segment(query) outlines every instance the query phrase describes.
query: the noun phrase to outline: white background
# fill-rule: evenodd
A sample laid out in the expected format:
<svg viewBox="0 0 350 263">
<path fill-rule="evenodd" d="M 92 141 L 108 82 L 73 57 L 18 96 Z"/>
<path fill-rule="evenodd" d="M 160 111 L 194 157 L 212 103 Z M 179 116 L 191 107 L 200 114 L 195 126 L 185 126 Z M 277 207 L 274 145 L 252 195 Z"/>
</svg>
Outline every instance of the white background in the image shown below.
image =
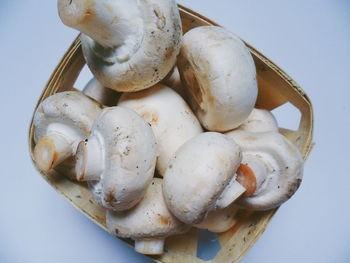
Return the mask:
<svg viewBox="0 0 350 263">
<path fill-rule="evenodd" d="M 314 149 L 305 167 L 304 180 L 298 193 L 279 210 L 260 239 L 241 262 L 267 262 L 271 263 L 308 262 L 350 262 L 350 224 L 349 198 L 350 186 L 349 161 L 350 111 L 349 107 L 350 43 L 350 1 L 342 0 L 277 1 L 269 0 L 260 1 L 234 0 L 185 0 L 181 3 L 216 21 L 237 34 L 272 60 L 297 81 L 310 97 L 314 105 L 315 117 Z M 33 166 L 29 158 L 27 142 L 28 127 L 34 106 L 48 78 L 77 33 L 60 22 L 56 9 L 56 1 L 32 0 L 0 0 L 0 112 L 1 116 L 0 143 L 1 184 L 0 197 L 0 263 L 83 262 L 150 262 L 145 256 L 135 254 L 132 249 L 102 230 L 72 207 L 43 180 Z M 292 125 L 288 112 L 283 115 L 283 125 Z"/>
</svg>

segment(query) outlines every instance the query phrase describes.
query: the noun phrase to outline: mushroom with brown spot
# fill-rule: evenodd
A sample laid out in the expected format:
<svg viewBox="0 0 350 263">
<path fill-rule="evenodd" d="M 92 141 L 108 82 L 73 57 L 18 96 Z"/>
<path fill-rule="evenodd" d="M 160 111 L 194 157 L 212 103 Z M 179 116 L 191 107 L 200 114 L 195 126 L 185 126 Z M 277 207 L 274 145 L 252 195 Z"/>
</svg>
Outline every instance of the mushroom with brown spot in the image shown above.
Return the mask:
<svg viewBox="0 0 350 263">
<path fill-rule="evenodd" d="M 65 25 L 75 28 L 81 32 L 81 43 L 84 57 L 90 69 L 96 78 L 106 87 L 120 91 L 127 92 L 141 90 L 152 86 L 163 79 L 175 65 L 177 56 L 181 45 L 182 33 L 181 21 L 178 8 L 174 0 L 150 0 L 146 1 L 124 0 L 113 1 L 105 0 L 58 0 L 58 11 L 61 19 Z"/>
<path fill-rule="evenodd" d="M 80 142 L 77 151 L 76 157 L 77 161 L 76 168 L 77 179 L 80 181 L 87 181 L 91 191 L 96 201 L 102 206 L 117 211 L 127 210 L 137 204 L 143 197 L 147 188 L 151 181 L 154 173 L 157 154 L 155 138 L 151 129 L 148 124 L 135 112 L 127 108 L 117 106 L 103 109 L 101 113 L 94 123 L 89 137 L 84 141 Z"/>
<path fill-rule="evenodd" d="M 117 212 L 107 211 L 106 221 L 108 230 L 114 235 L 125 238 L 132 238 L 135 242 L 135 250 L 140 253 L 154 255 L 163 253 L 164 242 L 165 238 L 171 235 L 179 234 L 188 231 L 190 227 L 182 223 L 174 216 L 170 212 L 165 204 L 162 192 L 162 179 L 154 178 L 145 195 L 141 202 L 131 209 L 123 212 Z"/>
<path fill-rule="evenodd" d="M 166 203 L 171 212 L 181 221 L 188 224 L 198 224 L 204 220 L 208 212 L 220 208 L 225 208 L 235 201 L 246 189 L 237 182 L 235 174 L 241 162 L 241 152 L 239 146 L 231 139 L 225 135 L 214 132 L 207 132 L 198 135 L 188 141 L 179 148 L 171 160 L 165 174 L 163 184 L 163 191 Z"/>
<path fill-rule="evenodd" d="M 241 40 L 232 33 L 222 28 L 214 26 L 203 26 L 194 28 L 186 33 L 183 38 L 183 42 L 177 64 L 180 74 L 182 82 L 185 85 L 191 106 L 202 125 L 208 130 L 224 132 L 236 128 L 245 121 L 253 109 L 256 101 L 258 89 L 257 88 L 256 71 L 254 62 L 249 50 Z"/>
<path fill-rule="evenodd" d="M 183 99 L 174 91 L 166 86 L 161 84 L 157 84 L 152 88 L 134 93 L 124 93 L 120 99 L 118 105 L 130 108 L 134 110 L 148 122 L 151 126 L 156 138 L 159 156 L 157 162 L 157 169 L 160 175 L 163 176 L 168 165 L 170 159 L 181 145 L 193 137 L 203 132 L 200 124 L 196 117 Z"/>
<path fill-rule="evenodd" d="M 224 232 L 231 228 L 237 221 L 236 214 L 238 207 L 234 202 L 232 205 L 223 209 L 218 209 L 210 211 L 206 219 L 199 224 L 194 226 L 199 228 L 203 228 L 213 232 Z M 260 109 L 254 109 L 247 119 L 237 130 L 248 132 L 278 132 L 278 127 L 277 122 L 275 118 L 272 113 L 266 110 Z M 254 173 L 251 167 L 243 162 L 240 166 L 236 172 L 238 182 L 245 187 L 246 190 L 243 195 L 248 197 L 253 195 L 256 190 L 257 186 L 257 181 Z M 255 138 L 249 135 L 245 138 L 253 142 Z M 242 199 L 245 197 L 241 197 Z"/>
<path fill-rule="evenodd" d="M 255 210 L 267 210 L 277 207 L 290 198 L 296 191 L 301 183 L 303 170 L 303 160 L 298 148 L 282 135 L 276 132 L 264 132 L 256 133 L 237 130 L 226 133 L 226 135 L 233 139 L 242 148 L 242 163 L 237 173 L 237 179 L 248 191 L 236 203 L 245 208 Z"/>
<path fill-rule="evenodd" d="M 72 158 L 76 151 L 78 143 L 88 135 L 95 119 L 101 111 L 100 105 L 91 100 L 80 92 L 70 91 L 53 94 L 40 103 L 34 115 L 33 121 L 34 125 L 34 140 L 36 144 L 34 150 L 34 160 L 38 168 L 42 171 L 46 172 L 60 165 L 65 165 L 68 170 L 75 164 Z M 70 163 L 62 164 L 66 159 Z"/>
</svg>

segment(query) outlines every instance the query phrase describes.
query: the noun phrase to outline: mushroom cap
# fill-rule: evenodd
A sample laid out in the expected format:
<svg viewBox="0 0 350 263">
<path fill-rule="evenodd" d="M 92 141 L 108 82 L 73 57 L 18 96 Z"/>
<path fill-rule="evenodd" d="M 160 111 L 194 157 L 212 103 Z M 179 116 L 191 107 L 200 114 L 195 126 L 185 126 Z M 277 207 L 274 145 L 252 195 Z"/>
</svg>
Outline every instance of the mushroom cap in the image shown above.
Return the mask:
<svg viewBox="0 0 350 263">
<path fill-rule="evenodd" d="M 223 209 L 218 209 L 210 211 L 205 219 L 199 224 L 195 225 L 195 227 L 202 229 L 206 229 L 209 231 L 217 233 L 221 233 L 226 231 L 230 229 L 232 226 L 236 224 L 238 220 L 237 219 L 236 214 L 238 210 L 239 207 L 233 203 L 229 206 Z"/>
<path fill-rule="evenodd" d="M 82 91 L 83 94 L 95 100 L 99 103 L 106 106 L 115 106 L 121 94 L 118 92 L 114 90 L 104 87 L 96 78 L 92 78 L 86 85 Z"/>
<path fill-rule="evenodd" d="M 166 205 L 162 193 L 162 179 L 157 178 L 153 178 L 152 182 L 148 188 L 143 199 L 133 208 L 127 211 L 119 212 L 107 211 L 106 220 L 107 227 L 110 232 L 115 235 L 124 238 L 141 239 L 160 238 L 164 238 L 168 236 L 183 233 L 189 230 L 189 226 L 184 224 L 171 214 Z"/>
<path fill-rule="evenodd" d="M 178 8 L 174 0 L 149 0 L 145 1 L 127 0 L 112 1 L 108 0 L 77 0 L 73 1 L 67 0 L 58 0 L 58 9 L 61 20 L 68 26 L 73 27 L 82 32 L 81 39 L 83 54 L 90 69 L 98 80 L 106 87 L 120 91 L 129 92 L 140 90 L 150 87 L 163 79 L 176 63 L 176 58 L 179 52 L 182 38 L 182 27 Z"/>
<path fill-rule="evenodd" d="M 85 170 L 91 160 L 97 163 L 98 167 L 94 169 L 93 180 L 88 181 L 89 186 L 97 202 L 106 208 L 118 211 L 126 210 L 132 207 L 141 200 L 145 193 L 147 188 L 151 181 L 154 173 L 157 154 L 155 138 L 149 124 L 142 119 L 137 113 L 130 109 L 117 106 L 103 109 L 100 115 L 96 120 L 91 130 L 91 134 L 88 139 L 79 146 L 77 153 L 77 175 L 84 179 Z"/>
<path fill-rule="evenodd" d="M 222 28 L 214 26 L 197 27 L 189 31 L 184 35 L 181 49 L 177 64 L 181 76 L 182 82 L 187 88 L 190 103 L 193 110 L 203 126 L 207 129 L 213 131 L 228 131 L 234 129 L 244 122 L 254 108 L 258 92 L 257 88 L 256 71 L 253 59 L 248 49 L 242 41 L 234 34 Z"/>
<path fill-rule="evenodd" d="M 303 160 L 298 148 L 282 135 L 276 132 L 255 133 L 236 130 L 225 134 L 233 139 L 241 147 L 243 156 L 242 163 L 250 166 L 249 163 L 252 163 L 251 167 L 258 177 L 259 185 L 253 195 L 249 197 L 242 196 L 236 203 L 244 208 L 256 210 L 266 210 L 274 208 L 278 206 L 290 198 L 297 190 L 302 180 L 303 166 Z"/>
<path fill-rule="evenodd" d="M 267 132 L 271 131 L 274 132 L 278 132 L 278 126 L 277 121 L 273 114 L 271 112 L 267 110 L 254 108 L 250 115 L 248 117 L 238 128 L 238 130 L 240 130 L 250 132 Z"/>
<path fill-rule="evenodd" d="M 231 181 L 241 161 L 241 154 L 240 149 L 235 142 L 223 134 L 212 132 L 206 132 L 198 135 L 188 141 L 179 148 L 171 160 L 165 174 L 163 182 L 163 192 L 167 206 L 176 217 L 183 222 L 189 224 L 193 224 L 200 223 L 205 217 L 208 211 L 214 209 L 215 205 L 219 198 Z"/>
<path fill-rule="evenodd" d="M 163 176 L 168 165 L 170 159 L 181 145 L 198 134 L 202 133 L 201 125 L 187 104 L 176 92 L 162 84 L 157 84 L 151 88 L 141 91 L 133 93 L 124 93 L 120 99 L 118 105 L 130 108 L 134 110 L 150 124 L 155 135 L 157 142 L 158 153 L 157 168 L 159 174 Z"/>
<path fill-rule="evenodd" d="M 33 124 L 34 122 L 34 140 L 36 142 L 43 137 L 48 135 L 50 132 L 57 131 L 61 134 L 67 135 L 67 137 L 70 137 L 70 142 L 74 143 L 77 147 L 78 142 L 88 135 L 94 121 L 100 112 L 101 110 L 100 105 L 79 92 L 71 91 L 66 91 L 64 92 L 57 93 L 48 97 L 42 102 L 39 105 L 34 115 Z M 75 152 L 76 146 L 74 150 Z"/>
</svg>

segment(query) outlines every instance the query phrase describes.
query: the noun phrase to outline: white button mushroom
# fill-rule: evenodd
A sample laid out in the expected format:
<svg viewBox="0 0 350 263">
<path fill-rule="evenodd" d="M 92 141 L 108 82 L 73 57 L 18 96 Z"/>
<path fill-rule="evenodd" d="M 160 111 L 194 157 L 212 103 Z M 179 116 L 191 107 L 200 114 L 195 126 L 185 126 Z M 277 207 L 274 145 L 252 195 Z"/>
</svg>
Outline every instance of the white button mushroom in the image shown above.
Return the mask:
<svg viewBox="0 0 350 263">
<path fill-rule="evenodd" d="M 190 103 L 193 110 L 203 126 L 207 129 L 213 131 L 228 131 L 234 129 L 244 122 L 254 108 L 258 92 L 257 88 L 256 71 L 253 59 L 248 49 L 242 41 L 232 33 L 222 28 L 214 26 L 204 26 L 195 28 L 187 32 L 183 38 L 183 42 L 177 64 L 183 83 L 187 88 Z"/>
<path fill-rule="evenodd" d="M 38 107 L 34 115 L 33 124 L 34 122 L 34 140 L 36 143 L 34 150 L 34 159 L 36 164 L 41 171 L 48 171 L 74 155 L 77 148 L 78 143 L 88 135 L 92 126 L 93 122 L 101 110 L 99 105 L 82 94 L 78 92 L 70 91 L 57 93 L 45 99 Z"/>
<path fill-rule="evenodd" d="M 196 136 L 181 146 L 176 152 L 174 156 L 171 160 L 165 174 L 163 184 L 163 191 L 166 203 L 171 212 L 179 219 L 183 222 L 189 224 L 196 224 L 201 222 L 205 217 L 209 211 L 218 207 L 223 208 L 229 205 L 246 190 L 235 180 L 235 173 L 241 162 L 241 152 L 239 146 L 232 140 L 223 134 L 212 132 L 207 132 Z"/>
<path fill-rule="evenodd" d="M 282 135 L 276 132 L 271 132 L 257 133 L 241 131 L 237 130 L 226 133 L 226 135 L 233 139 L 241 147 L 243 156 L 241 165 L 237 172 L 237 179 L 247 190 L 244 195 L 236 203 L 248 209 L 259 210 L 266 210 L 274 208 L 280 205 L 291 197 L 298 188 L 302 180 L 303 164 L 302 157 L 297 147 L 290 142 Z"/>
<path fill-rule="evenodd" d="M 237 205 L 233 204 L 223 209 L 217 209 L 209 212 L 207 217 L 199 224 L 194 226 L 200 228 L 207 229 L 212 232 L 220 233 L 228 230 L 237 222 L 236 213 L 238 209 Z M 269 131 L 278 132 L 278 127 L 277 122 L 275 118 L 272 113 L 266 110 L 260 109 L 255 108 L 244 122 L 236 130 L 248 131 L 253 132 L 267 132 Z M 248 166 L 241 164 L 236 173 L 237 175 L 237 180 L 246 187 L 246 191 L 244 194 L 248 196 L 253 194 L 256 188 L 256 180 L 252 172 Z"/>
<path fill-rule="evenodd" d="M 134 93 L 124 93 L 120 99 L 118 105 L 130 108 L 134 110 L 149 123 L 150 123 L 156 138 L 159 156 L 157 162 L 157 169 L 160 175 L 163 176 L 168 165 L 169 160 L 180 146 L 188 140 L 197 135 L 203 132 L 199 122 L 185 101 L 173 90 L 161 84 L 157 84 L 152 88 Z"/>
<path fill-rule="evenodd" d="M 238 130 L 253 132 L 267 132 L 269 131 L 278 132 L 278 126 L 277 122 L 275 118 L 271 112 L 267 110 L 254 108 L 250 115 L 248 117 L 238 128 Z"/>
<path fill-rule="evenodd" d="M 83 94 L 95 100 L 101 104 L 107 106 L 115 106 L 121 94 L 118 92 L 114 90 L 104 87 L 96 78 L 92 78 L 86 85 L 82 91 Z"/>
<path fill-rule="evenodd" d="M 109 209 L 120 211 L 128 209 L 132 207 L 142 199 L 154 173 L 157 155 L 155 138 L 149 124 L 142 119 L 137 113 L 129 109 L 122 107 L 112 107 L 104 109 L 94 123 L 89 138 L 79 144 L 76 156 L 77 161 L 76 166 L 77 179 L 80 181 L 87 181 L 94 197 L 99 204 Z"/>
<path fill-rule="evenodd" d="M 207 229 L 212 232 L 220 233 L 229 230 L 237 221 L 236 214 L 237 210 L 237 206 L 235 204 L 231 204 L 230 206 L 223 209 L 217 209 L 209 212 L 207 218 L 199 224 L 194 226 L 198 228 L 202 228 Z M 272 113 L 266 110 L 258 109 L 254 109 L 245 122 L 235 130 L 247 131 L 252 132 L 278 132 L 278 127 L 277 122 Z M 246 190 L 243 196 L 252 196 L 256 190 L 257 185 L 256 178 L 252 169 L 252 168 L 245 164 L 241 164 L 236 173 L 237 175 L 237 180 L 241 185 L 245 186 Z"/>
<path fill-rule="evenodd" d="M 90 69 L 98 80 L 106 87 L 120 91 L 133 91 L 145 89 L 155 84 L 163 79 L 176 63 L 176 59 L 181 45 L 182 29 L 178 8 L 174 0 L 150 0 L 146 1 L 126 0 L 111 1 L 107 0 L 58 0 L 58 9 L 60 17 L 63 23 L 82 32 L 81 41 L 84 56 Z"/>
<path fill-rule="evenodd" d="M 189 230 L 189 226 L 185 225 L 169 212 L 163 198 L 162 191 L 162 179 L 154 178 L 145 195 L 141 202 L 133 208 L 127 211 L 121 212 L 115 212 L 107 211 L 106 222 L 108 230 L 113 234 L 119 237 L 130 238 L 135 239 L 135 250 L 140 253 L 147 254 L 159 254 L 163 253 L 164 241 L 167 236 L 183 233 Z"/>
</svg>

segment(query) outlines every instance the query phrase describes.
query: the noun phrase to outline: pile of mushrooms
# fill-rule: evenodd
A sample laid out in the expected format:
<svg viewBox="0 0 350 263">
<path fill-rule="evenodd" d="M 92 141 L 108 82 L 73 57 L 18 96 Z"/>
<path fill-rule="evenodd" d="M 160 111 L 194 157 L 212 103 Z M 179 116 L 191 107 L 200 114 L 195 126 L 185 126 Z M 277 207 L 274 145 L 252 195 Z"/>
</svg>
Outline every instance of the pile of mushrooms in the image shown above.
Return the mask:
<svg viewBox="0 0 350 263">
<path fill-rule="evenodd" d="M 34 116 L 35 144 L 34 157 L 37 167 L 44 172 L 55 169 L 74 180 L 87 183 L 94 199 L 106 209 L 107 228 L 113 235 L 134 239 L 136 251 L 146 254 L 163 254 L 164 240 L 167 236 L 186 232 L 192 226 L 216 232 L 224 232 L 231 228 L 236 221 L 235 214 L 238 209 L 267 210 L 277 207 L 290 198 L 298 188 L 302 179 L 303 162 L 299 149 L 279 133 L 277 121 L 269 111 L 254 108 L 258 92 L 255 64 L 249 50 L 238 37 L 222 28 L 214 26 L 205 26 L 194 28 L 182 36 L 180 15 L 174 0 L 131 1 L 127 0 L 110 1 L 106 0 L 58 0 L 58 10 L 63 23 L 80 31 L 84 57 L 95 78 L 88 83 L 82 92 L 64 92 L 55 94 L 42 101 Z"/>
</svg>

